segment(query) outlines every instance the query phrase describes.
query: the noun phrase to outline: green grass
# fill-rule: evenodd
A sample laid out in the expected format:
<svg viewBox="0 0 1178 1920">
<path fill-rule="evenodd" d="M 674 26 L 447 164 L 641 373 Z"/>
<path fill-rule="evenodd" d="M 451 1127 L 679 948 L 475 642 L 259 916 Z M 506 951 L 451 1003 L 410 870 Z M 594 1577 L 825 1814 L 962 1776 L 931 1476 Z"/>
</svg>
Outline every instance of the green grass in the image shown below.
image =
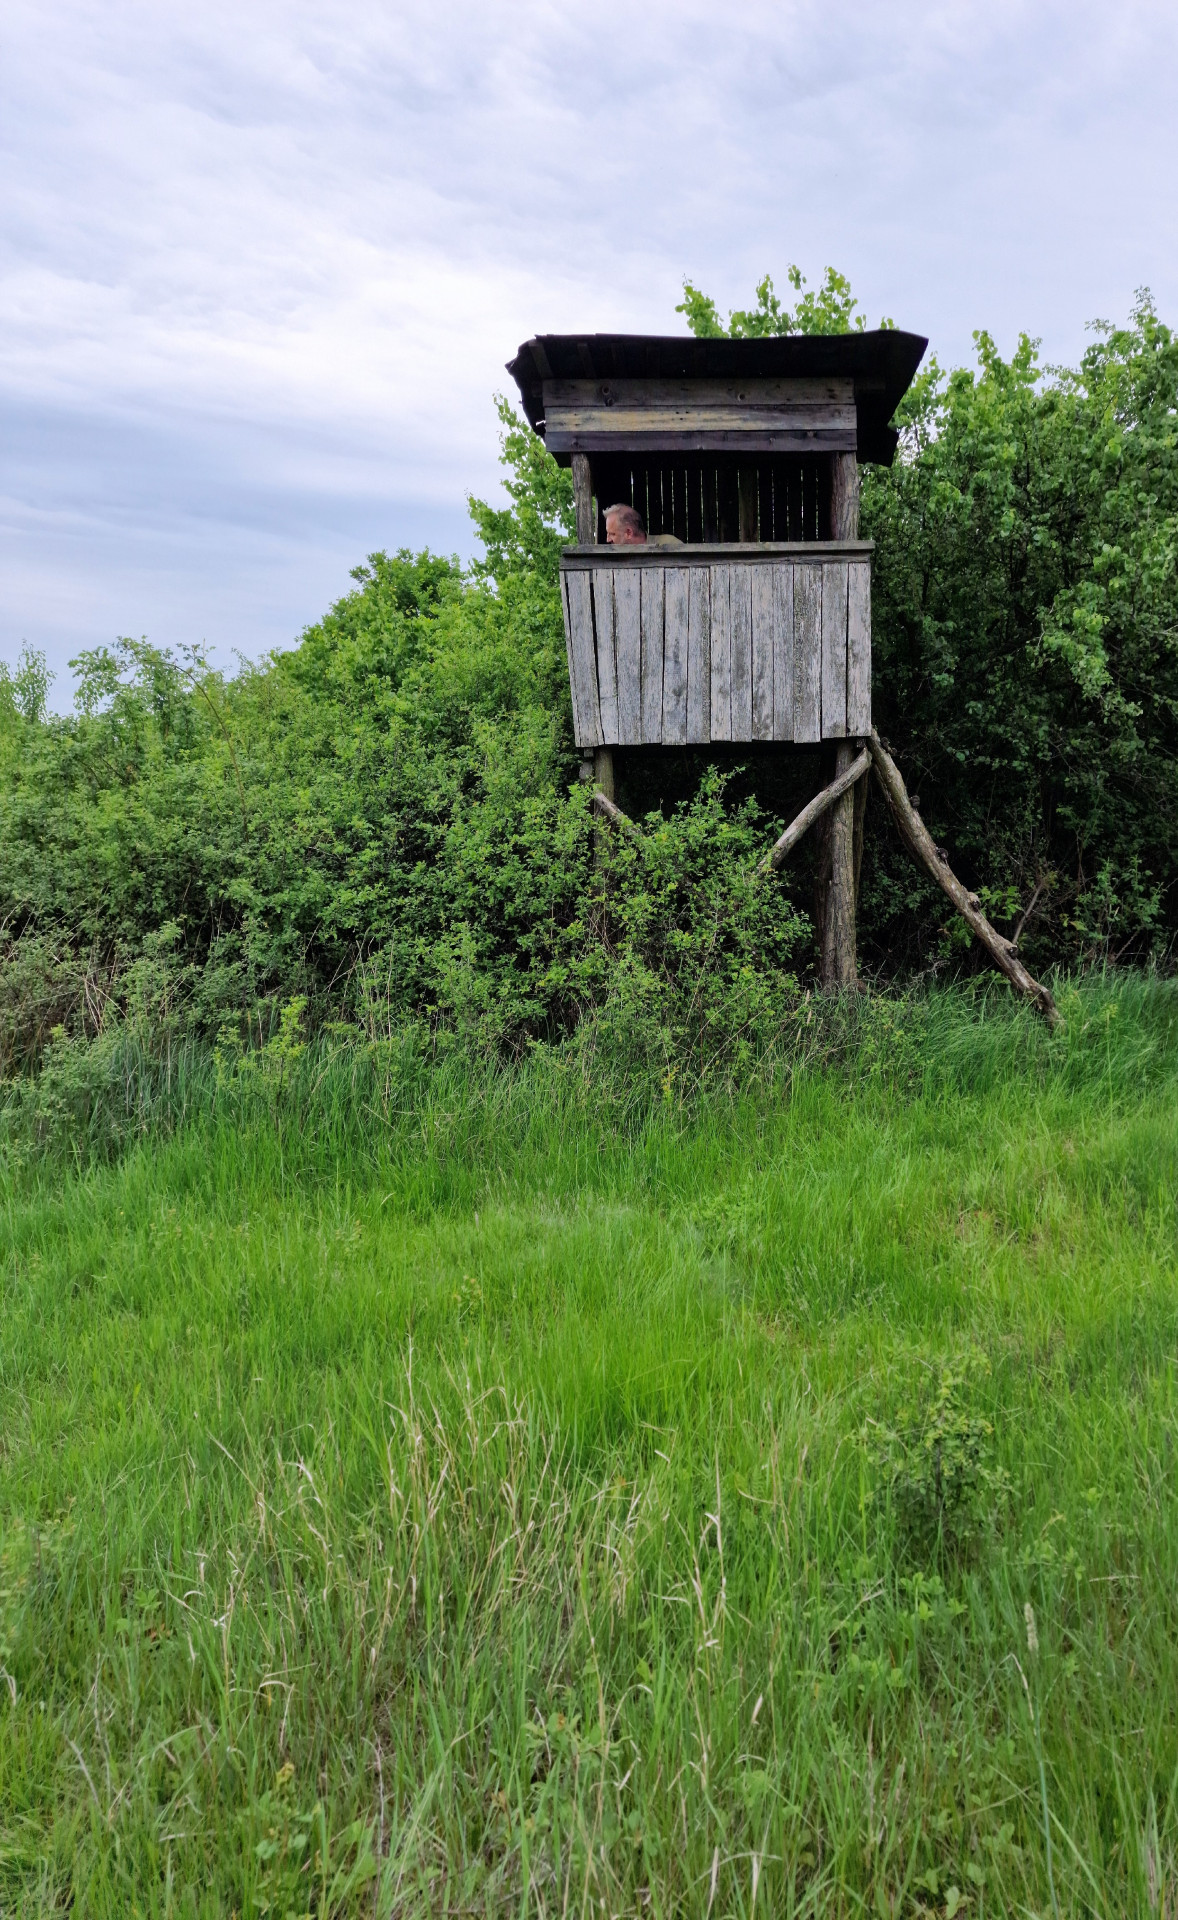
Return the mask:
<svg viewBox="0 0 1178 1920">
<path fill-rule="evenodd" d="M 9 1151 L 0 1183 L 0 1911 L 96 1914 L 1046 1914 L 1174 1914 L 1178 1900 L 1178 992 L 1130 980 L 1071 990 L 1057 1041 L 1008 1006 L 943 997 L 897 1012 L 880 1002 L 838 1068 L 761 1066 L 739 1098 L 716 1091 L 684 1108 L 589 1072 L 584 1054 L 542 1055 L 512 1070 L 423 1061 L 412 1046 L 281 1059 L 185 1095 L 184 1117 L 104 1166 Z"/>
</svg>

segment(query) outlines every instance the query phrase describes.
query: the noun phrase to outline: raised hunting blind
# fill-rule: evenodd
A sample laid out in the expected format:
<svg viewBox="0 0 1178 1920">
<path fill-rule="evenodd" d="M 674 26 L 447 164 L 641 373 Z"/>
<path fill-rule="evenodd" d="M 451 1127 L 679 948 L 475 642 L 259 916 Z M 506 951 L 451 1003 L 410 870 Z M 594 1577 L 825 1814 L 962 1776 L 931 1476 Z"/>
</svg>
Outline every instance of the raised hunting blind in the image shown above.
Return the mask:
<svg viewBox="0 0 1178 1920">
<path fill-rule="evenodd" d="M 531 425 L 560 464 L 572 467 L 578 542 L 561 553 L 560 576 L 575 733 L 601 811 L 622 822 L 614 797 L 614 754 L 629 748 L 686 748 L 718 743 L 832 744 L 833 776 L 765 859 L 776 868 L 809 825 L 822 819 L 818 904 L 822 978 L 830 986 L 856 983 L 855 901 L 866 772 L 878 749 L 871 709 L 871 543 L 858 538 L 859 463 L 891 464 L 899 438 L 890 421 L 924 354 L 926 339 L 894 329 L 836 335 L 746 339 L 611 335 L 540 335 L 523 344 L 509 365 Z M 647 532 L 645 545 L 606 545 L 605 512 L 619 503 L 637 509 Z M 970 922 L 983 917 L 954 879 Z M 1010 954 L 998 962 L 1012 976 L 1024 972 Z M 904 793 L 904 804 L 931 849 L 932 843 Z M 908 822 L 904 835 L 927 866 Z"/>
</svg>

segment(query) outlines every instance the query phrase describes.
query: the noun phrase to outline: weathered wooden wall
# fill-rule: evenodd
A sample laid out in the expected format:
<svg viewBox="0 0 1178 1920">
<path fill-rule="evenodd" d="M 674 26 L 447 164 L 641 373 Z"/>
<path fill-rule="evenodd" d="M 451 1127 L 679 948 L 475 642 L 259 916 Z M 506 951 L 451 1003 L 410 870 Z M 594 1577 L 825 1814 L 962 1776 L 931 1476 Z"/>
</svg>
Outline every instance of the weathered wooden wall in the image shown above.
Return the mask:
<svg viewBox="0 0 1178 1920">
<path fill-rule="evenodd" d="M 742 452 L 826 452 L 856 449 L 857 418 L 854 383 L 850 378 L 717 380 L 713 379 L 622 379 L 612 380 L 546 380 L 543 385 L 546 445 L 550 452 L 738 449 Z"/>
<path fill-rule="evenodd" d="M 718 741 L 813 742 L 866 735 L 871 726 L 870 543 L 846 541 L 789 546 L 579 549 L 564 553 L 561 578 L 576 740 L 579 746 L 660 744 L 680 746 Z"/>
</svg>

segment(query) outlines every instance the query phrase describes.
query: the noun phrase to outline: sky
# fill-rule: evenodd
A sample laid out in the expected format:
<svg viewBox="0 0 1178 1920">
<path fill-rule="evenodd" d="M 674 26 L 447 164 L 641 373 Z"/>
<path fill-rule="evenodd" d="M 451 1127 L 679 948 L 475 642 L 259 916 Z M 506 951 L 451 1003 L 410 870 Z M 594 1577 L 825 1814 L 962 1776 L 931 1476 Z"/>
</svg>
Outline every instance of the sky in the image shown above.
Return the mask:
<svg viewBox="0 0 1178 1920">
<path fill-rule="evenodd" d="M 1124 319 L 1140 285 L 1178 322 L 1178 200 L 1174 194 L 1178 7 L 1153 1 L 795 0 L 557 8 L 543 0 L 424 0 L 176 5 L 119 0 L 7 0 L 0 32 L 0 662 L 15 663 L 23 643 L 43 651 L 57 677 L 50 703 L 69 706 L 72 656 L 128 633 L 168 647 L 198 646 L 223 667 L 289 644 L 350 586 L 350 570 L 378 547 L 473 552 L 465 497 L 498 492 L 496 393 L 511 386 L 503 365 L 535 331 L 677 331 L 685 275 L 727 308 L 747 304 L 766 270 L 784 294 L 791 261 L 815 283 L 828 263 L 848 275 L 866 313 L 928 335 L 942 365 L 968 361 L 980 326 L 1007 352 L 1029 330 L 1049 362 L 1078 359 L 1093 318 Z"/>
</svg>

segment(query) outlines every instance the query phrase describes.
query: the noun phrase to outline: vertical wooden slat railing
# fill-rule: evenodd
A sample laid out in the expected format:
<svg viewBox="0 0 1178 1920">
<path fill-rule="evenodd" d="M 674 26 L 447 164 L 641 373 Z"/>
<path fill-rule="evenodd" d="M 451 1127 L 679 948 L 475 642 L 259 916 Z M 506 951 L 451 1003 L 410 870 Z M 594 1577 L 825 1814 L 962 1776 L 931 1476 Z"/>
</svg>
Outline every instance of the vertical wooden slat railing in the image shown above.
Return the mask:
<svg viewBox="0 0 1178 1920">
<path fill-rule="evenodd" d="M 582 748 L 754 741 L 810 743 L 864 737 L 871 726 L 870 544 L 856 541 L 800 543 L 568 549 L 561 560 L 561 578 L 576 739 Z"/>
</svg>

